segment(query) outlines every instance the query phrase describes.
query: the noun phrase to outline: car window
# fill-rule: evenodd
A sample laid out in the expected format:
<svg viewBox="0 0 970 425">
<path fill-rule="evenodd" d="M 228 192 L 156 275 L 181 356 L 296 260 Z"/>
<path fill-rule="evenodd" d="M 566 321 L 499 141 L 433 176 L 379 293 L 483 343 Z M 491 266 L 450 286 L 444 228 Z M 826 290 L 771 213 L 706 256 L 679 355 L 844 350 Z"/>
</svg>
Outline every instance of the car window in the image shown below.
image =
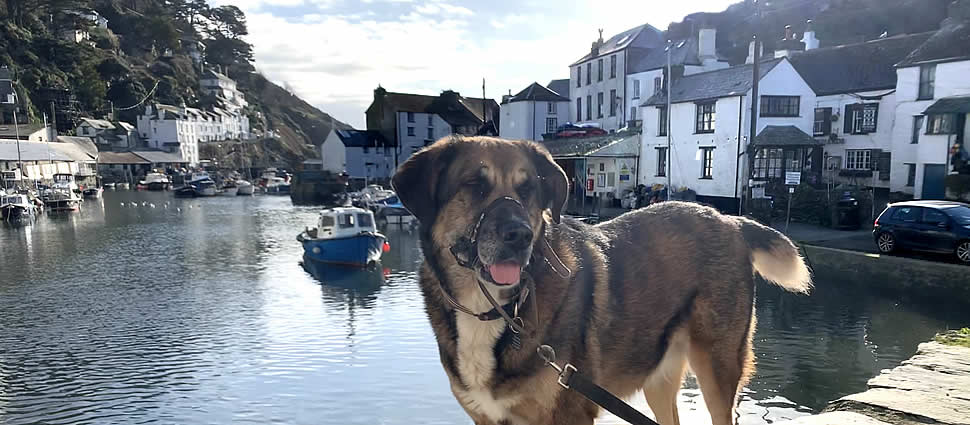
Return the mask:
<svg viewBox="0 0 970 425">
<path fill-rule="evenodd" d="M 893 215 L 892 217 L 894 220 L 908 222 L 916 222 L 919 217 L 919 209 L 916 207 L 900 207 Z"/>
<path fill-rule="evenodd" d="M 944 223 L 948 221 L 946 215 L 940 211 L 935 209 L 929 208 L 922 208 L 923 214 L 922 222 L 929 224 L 934 224 Z"/>
<path fill-rule="evenodd" d="M 964 206 L 955 206 L 957 207 L 947 208 L 945 211 L 949 216 L 962 225 L 970 225 L 970 207 Z"/>
</svg>

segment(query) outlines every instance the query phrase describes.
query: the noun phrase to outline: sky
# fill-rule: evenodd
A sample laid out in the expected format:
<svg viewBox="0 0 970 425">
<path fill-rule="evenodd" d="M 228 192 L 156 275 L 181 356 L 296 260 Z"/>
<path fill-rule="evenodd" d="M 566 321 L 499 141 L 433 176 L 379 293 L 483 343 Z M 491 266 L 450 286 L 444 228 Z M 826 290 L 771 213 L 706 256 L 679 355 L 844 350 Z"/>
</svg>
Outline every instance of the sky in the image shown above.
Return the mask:
<svg viewBox="0 0 970 425">
<path fill-rule="evenodd" d="M 373 91 L 379 84 L 389 91 L 434 95 L 450 88 L 466 96 L 481 97 L 483 77 L 487 96 L 500 101 L 502 94 L 515 93 L 534 82 L 546 85 L 551 79 L 569 78 L 568 65 L 588 52 L 599 28 L 604 29 L 604 38 L 646 22 L 662 30 L 671 22 L 682 20 L 685 15 L 696 12 L 719 12 L 738 0 L 484 0 L 208 0 L 212 5 L 235 4 L 246 13 L 249 32 L 248 41 L 253 44 L 257 70 L 303 99 L 340 120 L 357 128 L 365 128 L 365 111 L 373 97 Z"/>
</svg>

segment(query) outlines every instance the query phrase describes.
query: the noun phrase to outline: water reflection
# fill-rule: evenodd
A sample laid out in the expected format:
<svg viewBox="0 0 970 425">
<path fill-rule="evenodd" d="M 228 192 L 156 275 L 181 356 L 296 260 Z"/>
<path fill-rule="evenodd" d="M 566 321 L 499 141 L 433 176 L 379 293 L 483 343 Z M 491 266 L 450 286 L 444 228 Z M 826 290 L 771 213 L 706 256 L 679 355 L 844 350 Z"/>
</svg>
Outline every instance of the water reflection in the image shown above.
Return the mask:
<svg viewBox="0 0 970 425">
<path fill-rule="evenodd" d="M 79 212 L 54 219 L 44 216 L 28 226 L 0 226 L 0 423 L 218 423 L 449 424 L 470 422 L 451 394 L 425 314 L 415 275 L 422 259 L 417 234 L 392 227 L 384 229 L 392 249 L 383 255 L 381 268 L 368 271 L 305 268 L 296 234 L 317 218 L 316 208 L 294 207 L 283 197 L 173 199 L 170 193 L 106 192 L 103 202 L 85 202 Z M 741 400 L 742 423 L 757 423 L 800 415 L 844 394 L 864 389 L 866 380 L 914 353 L 917 345 L 938 330 L 970 325 L 966 312 L 868 293 L 842 281 L 819 282 L 813 297 L 794 296 L 767 285 L 759 286 L 757 311 L 760 320 L 755 343 L 759 369 Z M 686 418 L 696 411 L 698 421 L 707 421 L 696 386 L 689 383 L 680 400 Z"/>
</svg>

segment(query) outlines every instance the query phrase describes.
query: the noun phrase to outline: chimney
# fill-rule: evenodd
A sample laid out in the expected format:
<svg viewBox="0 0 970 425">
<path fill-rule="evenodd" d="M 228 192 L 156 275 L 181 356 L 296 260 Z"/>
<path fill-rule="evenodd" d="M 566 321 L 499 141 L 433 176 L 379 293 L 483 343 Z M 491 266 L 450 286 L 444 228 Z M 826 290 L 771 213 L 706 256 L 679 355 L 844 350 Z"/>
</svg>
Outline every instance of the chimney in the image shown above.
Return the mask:
<svg viewBox="0 0 970 425">
<path fill-rule="evenodd" d="M 805 50 L 817 49 L 819 46 L 819 41 L 816 37 L 816 34 L 814 29 L 812 20 L 808 20 L 806 23 L 806 29 L 801 40 L 805 46 Z"/>
<path fill-rule="evenodd" d="M 778 58 L 790 56 L 794 52 L 804 50 L 804 45 L 795 39 L 794 34 L 790 25 L 785 25 L 785 36 L 779 43 L 773 57 Z"/>
<path fill-rule="evenodd" d="M 701 27 L 698 33 L 698 57 L 702 64 L 704 64 L 710 61 L 716 61 L 716 28 L 711 28 Z"/>
<path fill-rule="evenodd" d="M 755 41 L 751 41 L 749 44 L 748 55 L 745 62 L 746 64 L 750 64 L 754 62 L 754 56 L 755 48 L 754 50 Z M 764 45 L 763 43 L 759 46 L 760 53 L 762 58 L 764 57 L 763 52 L 764 54 Z"/>
</svg>

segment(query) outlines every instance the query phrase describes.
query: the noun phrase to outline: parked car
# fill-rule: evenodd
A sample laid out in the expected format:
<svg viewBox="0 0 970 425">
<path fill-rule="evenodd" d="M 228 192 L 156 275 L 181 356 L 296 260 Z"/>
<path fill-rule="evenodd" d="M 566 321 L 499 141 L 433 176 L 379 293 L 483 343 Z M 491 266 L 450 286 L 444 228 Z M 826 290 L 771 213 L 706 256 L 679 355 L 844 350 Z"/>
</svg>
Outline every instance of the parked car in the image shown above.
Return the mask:
<svg viewBox="0 0 970 425">
<path fill-rule="evenodd" d="M 593 124 L 582 124 L 576 125 L 569 123 L 566 124 L 562 125 L 557 129 L 556 137 L 561 138 L 584 137 L 605 135 L 609 133 Z"/>
<path fill-rule="evenodd" d="M 888 253 L 901 249 L 905 249 L 952 254 L 962 263 L 970 265 L 970 205 L 964 203 L 947 201 L 908 201 L 889 204 L 874 222 L 873 237 L 880 252 Z"/>
</svg>

